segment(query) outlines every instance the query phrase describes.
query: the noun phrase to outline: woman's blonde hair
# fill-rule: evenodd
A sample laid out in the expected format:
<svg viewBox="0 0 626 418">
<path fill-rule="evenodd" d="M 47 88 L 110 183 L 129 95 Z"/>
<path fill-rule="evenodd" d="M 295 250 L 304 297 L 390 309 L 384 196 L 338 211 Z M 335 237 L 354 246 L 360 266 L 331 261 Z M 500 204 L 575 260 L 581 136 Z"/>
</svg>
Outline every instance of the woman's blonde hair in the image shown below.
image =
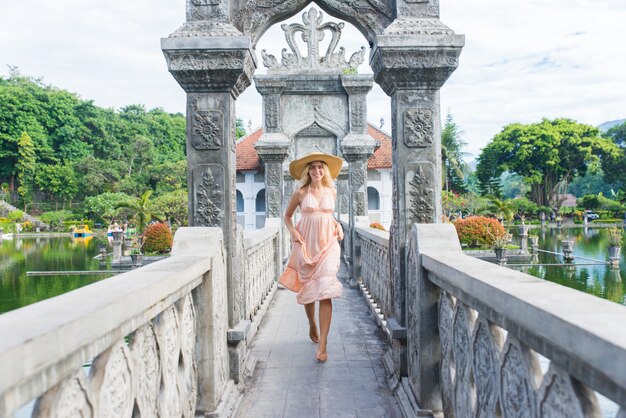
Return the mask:
<svg viewBox="0 0 626 418">
<path fill-rule="evenodd" d="M 303 187 L 308 186 L 311 182 L 311 178 L 309 174 L 309 169 L 311 164 L 315 162 L 321 162 L 323 166 L 325 174 L 322 179 L 322 184 L 326 187 L 335 188 L 335 184 L 332 178 L 328 165 L 323 161 L 310 161 L 303 170 L 302 174 L 299 180 L 296 185 L 296 191 Z"/>
</svg>

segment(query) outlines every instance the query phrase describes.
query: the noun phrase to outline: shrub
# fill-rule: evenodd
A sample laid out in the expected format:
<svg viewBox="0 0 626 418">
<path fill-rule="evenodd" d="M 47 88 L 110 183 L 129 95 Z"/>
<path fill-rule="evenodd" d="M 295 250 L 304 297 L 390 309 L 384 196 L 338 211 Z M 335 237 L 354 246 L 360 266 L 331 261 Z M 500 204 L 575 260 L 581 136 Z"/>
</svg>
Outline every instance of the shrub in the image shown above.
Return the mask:
<svg viewBox="0 0 626 418">
<path fill-rule="evenodd" d="M 155 223 L 148 226 L 145 231 L 144 236 L 143 248 L 144 252 L 159 253 L 167 253 L 170 251 L 173 241 L 172 234 L 168 226 L 162 223 Z"/>
<path fill-rule="evenodd" d="M 471 247 L 481 247 L 483 246 L 492 247 L 497 240 L 507 236 L 506 230 L 498 220 L 482 216 L 473 216 L 463 219 L 457 219 L 454 223 L 460 242 Z"/>
<path fill-rule="evenodd" d="M 57 211 L 54 211 L 43 213 L 40 217 L 41 220 L 55 230 L 59 230 L 63 229 L 64 221 L 69 221 L 75 219 L 75 215 L 71 211 L 65 210 L 61 210 Z"/>
<path fill-rule="evenodd" d="M 7 217 L 12 222 L 19 222 L 23 219 L 24 213 L 23 211 L 19 210 L 15 210 L 10 212 L 9 213 Z"/>
</svg>

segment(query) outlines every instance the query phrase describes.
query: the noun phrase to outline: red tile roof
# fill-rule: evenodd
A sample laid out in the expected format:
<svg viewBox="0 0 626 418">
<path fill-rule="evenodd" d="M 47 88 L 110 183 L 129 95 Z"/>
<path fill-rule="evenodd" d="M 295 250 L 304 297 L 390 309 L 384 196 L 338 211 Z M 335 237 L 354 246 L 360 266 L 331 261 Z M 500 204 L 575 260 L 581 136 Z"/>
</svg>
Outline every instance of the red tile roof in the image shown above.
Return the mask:
<svg viewBox="0 0 626 418">
<path fill-rule="evenodd" d="M 260 160 L 254 146 L 263 133 L 263 129 L 260 127 L 241 139 L 237 144 L 236 149 L 236 166 L 238 171 L 252 170 L 256 170 L 260 169 Z M 375 152 L 368 162 L 368 169 L 372 169 L 391 168 L 392 162 L 392 154 L 391 139 L 388 134 L 368 123 L 368 134 L 373 138 L 380 142 L 380 146 Z"/>
</svg>

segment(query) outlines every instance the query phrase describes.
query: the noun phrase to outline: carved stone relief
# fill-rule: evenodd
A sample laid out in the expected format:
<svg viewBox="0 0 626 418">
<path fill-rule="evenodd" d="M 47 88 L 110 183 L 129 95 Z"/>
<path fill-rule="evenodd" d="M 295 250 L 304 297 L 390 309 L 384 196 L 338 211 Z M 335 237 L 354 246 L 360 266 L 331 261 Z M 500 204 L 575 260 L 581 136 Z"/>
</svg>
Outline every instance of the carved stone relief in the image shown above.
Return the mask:
<svg viewBox="0 0 626 418">
<path fill-rule="evenodd" d="M 457 303 L 457 306 L 453 324 L 453 347 L 455 369 L 456 373 L 454 399 L 454 404 L 455 416 L 460 417 L 468 417 L 472 416 L 471 388 L 470 388 L 471 364 L 471 347 L 470 343 L 471 327 L 470 315 L 467 308 L 464 304 Z"/>
<path fill-rule="evenodd" d="M 524 417 L 528 416 L 528 411 L 533 411 L 535 408 L 535 383 L 539 370 L 536 359 L 536 357 L 533 362 L 532 356 L 536 356 L 527 347 L 522 346 L 520 342 L 509 334 L 508 339 L 503 350 L 502 358 L 502 362 L 500 366 L 500 383 L 499 387 L 500 399 L 500 404 L 504 416 L 517 417 Z"/>
<path fill-rule="evenodd" d="M 223 116 L 221 112 L 216 110 L 206 111 L 197 110 L 193 115 L 193 129 L 192 144 L 194 148 L 198 150 L 219 149 L 223 143 Z"/>
<path fill-rule="evenodd" d="M 154 328 L 158 343 L 159 349 L 159 353 L 162 375 L 161 389 L 159 397 L 159 415 L 171 417 L 182 415 L 182 408 L 178 384 L 178 370 L 180 350 L 180 344 L 179 323 L 177 313 L 174 306 L 170 306 L 155 318 L 154 323 Z"/>
<path fill-rule="evenodd" d="M 351 99 L 351 125 L 354 127 L 361 127 L 364 125 L 365 117 L 365 104 L 364 100 L 353 98 L 355 99 Z"/>
<path fill-rule="evenodd" d="M 268 189 L 266 197 L 267 197 L 266 201 L 268 205 L 268 217 L 275 217 L 280 218 L 282 214 L 281 211 L 281 194 L 279 190 L 275 189 Z"/>
<path fill-rule="evenodd" d="M 239 10 L 234 11 L 233 20 L 236 27 L 246 35 L 251 36 L 254 46 L 266 28 L 301 9 L 310 1 L 307 0 L 259 0 L 246 2 Z M 367 35 L 369 41 L 373 42 L 376 34 L 381 32 L 393 20 L 394 12 L 387 2 L 376 0 L 321 0 L 320 4 L 325 8 L 334 11 L 336 15 L 362 28 Z"/>
<path fill-rule="evenodd" d="M 180 392 L 180 397 L 182 401 L 183 417 L 188 418 L 193 418 L 195 414 L 195 409 L 197 394 L 197 372 L 194 357 L 196 338 L 196 317 L 192 298 L 190 294 L 177 303 L 179 306 L 178 311 L 180 321 L 181 353 L 180 376 L 179 386 Z"/>
<path fill-rule="evenodd" d="M 273 97 L 268 97 L 265 102 L 265 128 L 277 128 L 279 123 L 280 101 L 278 95 Z"/>
<path fill-rule="evenodd" d="M 158 349 L 154 331 L 150 323 L 148 323 L 136 330 L 129 345 L 134 370 L 133 377 L 137 393 L 136 398 L 137 406 L 142 416 L 157 416 L 158 407 L 157 403 L 160 381 L 160 367 Z"/>
<path fill-rule="evenodd" d="M 221 2 L 221 0 L 191 0 L 192 4 L 196 6 L 219 5 Z"/>
<path fill-rule="evenodd" d="M 438 305 L 439 315 L 439 333 L 442 353 L 441 358 L 441 380 L 443 409 L 445 416 L 453 416 L 453 408 L 454 390 L 452 374 L 453 372 L 452 344 L 453 334 L 453 325 L 454 303 L 451 297 L 443 291 L 440 296 Z"/>
<path fill-rule="evenodd" d="M 201 179 L 195 186 L 194 194 L 195 198 L 194 217 L 194 226 L 223 226 L 224 210 L 224 193 L 223 188 L 224 168 L 220 165 L 204 165 L 194 167 L 194 179 Z"/>
<path fill-rule="evenodd" d="M 407 220 L 408 224 L 417 223 L 435 223 L 435 206 L 434 179 L 435 171 L 433 163 L 427 162 L 422 162 L 424 163 L 410 164 L 406 166 L 407 173 L 405 178 L 407 195 L 406 198 L 406 210 L 409 216 Z"/>
<path fill-rule="evenodd" d="M 87 387 L 83 370 L 79 370 L 73 377 L 63 381 L 45 393 L 41 398 L 37 400 L 33 413 L 33 418 L 47 417 L 62 418 L 71 418 L 76 417 L 89 418 L 93 417 L 93 407 L 88 397 Z"/>
<path fill-rule="evenodd" d="M 489 323 L 483 318 L 479 318 L 476 323 L 474 333 L 472 346 L 473 348 L 473 366 L 474 380 L 476 388 L 476 408 L 478 417 L 493 418 L 497 418 L 496 411 L 496 405 L 498 398 L 498 376 L 499 352 L 498 347 L 500 343 L 494 342 L 493 335 L 499 335 L 498 341 L 501 341 L 501 330 L 492 329 Z"/>
<path fill-rule="evenodd" d="M 539 412 L 538 416 L 549 418 L 580 418 L 594 416 L 602 416 L 602 412 L 598 409 L 598 401 L 594 392 L 570 376 L 552 363 L 548 371 L 544 376 L 542 386 L 539 393 Z"/>
<path fill-rule="evenodd" d="M 131 416 L 133 405 L 134 396 L 135 396 L 132 380 L 130 352 L 123 342 L 119 342 L 98 356 L 94 361 L 92 365 L 90 379 L 95 388 L 97 399 L 97 412 L 93 415 L 105 417 Z"/>
<path fill-rule="evenodd" d="M 302 15 L 303 24 L 284 24 L 280 26 L 284 30 L 286 40 L 291 52 L 283 48 L 281 64 L 272 54 L 267 54 L 265 50 L 261 51 L 264 66 L 272 71 L 287 70 L 315 69 L 320 70 L 341 70 L 349 68 L 356 68 L 364 61 L 365 47 L 361 47 L 360 51 L 353 54 L 347 62 L 345 58 L 345 51 L 343 47 L 339 48 L 338 52 L 334 52 L 340 39 L 344 23 L 329 22 L 322 24 L 323 14 L 318 12 L 314 7 Z M 324 38 L 326 30 L 330 32 L 331 38 L 328 48 L 324 56 L 320 56 L 320 43 Z M 296 33 L 299 33 L 307 46 L 307 56 L 303 55 L 296 42 Z"/>
<path fill-rule="evenodd" d="M 426 108 L 412 108 L 406 110 L 404 114 L 404 143 L 409 147 L 426 147 L 432 145 L 434 132 L 433 131 L 433 110 Z"/>
</svg>

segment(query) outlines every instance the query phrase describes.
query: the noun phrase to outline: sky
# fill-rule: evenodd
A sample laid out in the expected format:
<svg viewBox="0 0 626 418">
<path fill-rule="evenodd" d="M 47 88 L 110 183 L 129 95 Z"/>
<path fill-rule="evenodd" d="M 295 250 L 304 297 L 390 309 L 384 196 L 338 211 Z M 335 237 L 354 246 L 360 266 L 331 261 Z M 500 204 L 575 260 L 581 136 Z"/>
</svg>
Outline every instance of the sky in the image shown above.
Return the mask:
<svg viewBox="0 0 626 418">
<path fill-rule="evenodd" d="M 440 0 L 440 19 L 457 33 L 465 35 L 466 44 L 460 57 L 460 65 L 441 90 L 442 120 L 449 111 L 461 131 L 469 159 L 478 156 L 482 147 L 508 123 L 534 123 L 546 118 L 566 117 L 595 126 L 607 121 L 626 118 L 626 56 L 623 52 L 626 39 L 626 2 L 613 0 Z M 181 25 L 185 18 L 185 0 L 110 0 L 97 2 L 81 0 L 32 0 L 28 2 L 0 0 L 0 76 L 8 76 L 10 66 L 17 66 L 23 75 L 42 78 L 45 83 L 74 92 L 99 106 L 117 108 L 136 103 L 144 104 L 147 109 L 160 107 L 169 112 L 185 112 L 185 94 L 169 73 L 160 46 L 160 38 L 166 37 Z M 237 115 L 254 129 L 261 124 L 261 97 L 252 85 L 237 99 Z M 384 118 L 383 130 L 390 131 L 390 100 L 376 85 L 368 97 L 368 120 L 377 127 Z M 261 39 L 257 48 L 259 73 L 265 72 L 260 57 L 261 48 L 277 56 L 285 43 L 280 25 L 274 25 Z M 355 28 L 348 24 L 340 41 L 348 56 L 367 42 Z M 372 73 L 366 60 L 358 72 Z M 301 21 L 299 13 L 289 21 Z"/>
</svg>

